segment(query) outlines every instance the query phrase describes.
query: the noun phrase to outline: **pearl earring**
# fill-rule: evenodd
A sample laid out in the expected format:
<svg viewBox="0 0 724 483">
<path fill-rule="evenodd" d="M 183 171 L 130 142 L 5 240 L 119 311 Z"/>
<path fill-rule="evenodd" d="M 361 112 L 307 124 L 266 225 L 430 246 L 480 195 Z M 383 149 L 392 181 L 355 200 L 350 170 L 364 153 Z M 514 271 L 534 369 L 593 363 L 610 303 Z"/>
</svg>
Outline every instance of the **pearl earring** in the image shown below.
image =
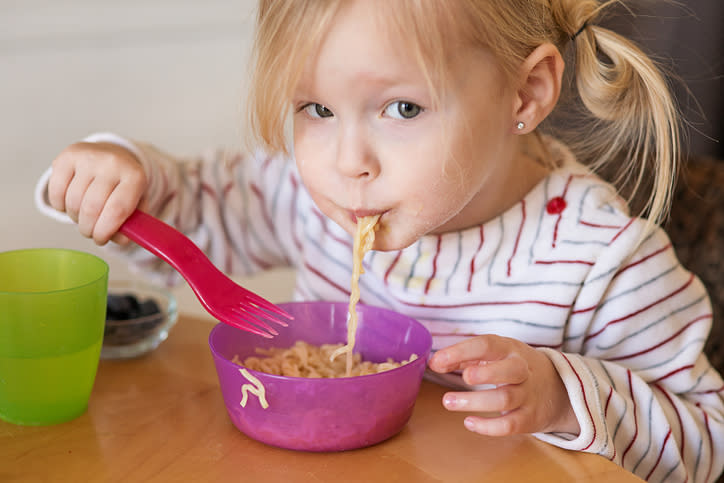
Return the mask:
<svg viewBox="0 0 724 483">
<path fill-rule="evenodd" d="M 518 122 L 516 126 L 518 130 L 523 130 L 525 126 L 525 123 L 521 121 L 522 122 Z"/>
</svg>

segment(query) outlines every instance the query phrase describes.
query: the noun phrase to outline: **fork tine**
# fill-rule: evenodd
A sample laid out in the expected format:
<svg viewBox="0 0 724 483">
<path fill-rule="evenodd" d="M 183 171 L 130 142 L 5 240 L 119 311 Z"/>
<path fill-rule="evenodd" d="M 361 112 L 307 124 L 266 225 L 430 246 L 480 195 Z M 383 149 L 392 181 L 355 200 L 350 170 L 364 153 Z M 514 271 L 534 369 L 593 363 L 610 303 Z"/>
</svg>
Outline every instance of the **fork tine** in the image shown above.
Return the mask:
<svg viewBox="0 0 724 483">
<path fill-rule="evenodd" d="M 278 324 L 284 327 L 288 326 L 287 322 L 271 313 L 263 308 L 253 303 L 248 303 L 243 305 L 243 310 L 265 321 L 270 321 Z"/>
<path fill-rule="evenodd" d="M 233 307 L 229 310 L 238 315 L 247 323 L 251 325 L 255 328 L 259 330 L 265 329 L 267 334 L 270 334 L 269 337 L 276 335 L 278 335 L 278 333 L 275 329 L 260 318 L 260 316 L 255 314 L 250 311 L 239 309 L 241 308 Z M 253 324 L 262 328 L 255 327 L 251 324 Z M 248 308 L 254 306 L 249 306 Z"/>
<path fill-rule="evenodd" d="M 238 314 L 246 317 L 246 320 L 259 325 L 270 331 L 274 331 L 276 330 L 267 323 L 269 321 L 276 321 L 272 318 L 266 312 L 255 306 L 250 304 L 233 307 L 231 310 Z"/>
<path fill-rule="evenodd" d="M 269 339 L 275 337 L 273 336 L 279 333 L 273 334 L 262 329 L 256 326 L 249 322 L 247 318 L 240 318 L 237 316 L 233 317 L 226 317 L 219 319 L 223 322 L 235 327 Z"/>
<path fill-rule="evenodd" d="M 251 291 L 247 291 L 248 302 L 256 306 L 269 312 L 272 312 L 281 316 L 289 320 L 293 320 L 293 317 L 278 306 L 268 301 L 262 297 Z M 287 326 L 286 324 L 276 319 L 271 319 L 276 322 L 282 324 L 283 326 Z"/>
</svg>

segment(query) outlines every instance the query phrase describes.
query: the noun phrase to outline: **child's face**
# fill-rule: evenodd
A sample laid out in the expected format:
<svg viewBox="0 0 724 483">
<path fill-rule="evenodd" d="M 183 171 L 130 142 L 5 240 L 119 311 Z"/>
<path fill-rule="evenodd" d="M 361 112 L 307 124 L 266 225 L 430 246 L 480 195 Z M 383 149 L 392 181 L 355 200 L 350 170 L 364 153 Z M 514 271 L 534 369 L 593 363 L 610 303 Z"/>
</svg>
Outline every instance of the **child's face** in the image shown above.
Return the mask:
<svg viewBox="0 0 724 483">
<path fill-rule="evenodd" d="M 508 193 L 507 183 L 517 166 L 518 136 L 513 134 L 513 89 L 507 88 L 490 55 L 470 48 L 460 49 L 455 59 L 450 59 L 450 78 L 444 104 L 434 110 L 426 81 L 413 55 L 392 35 L 370 1 L 347 3 L 338 14 L 315 57 L 308 62 L 294 96 L 294 154 L 303 180 L 318 207 L 352 235 L 356 227 L 355 217 L 380 213 L 381 228 L 377 233 L 374 249 L 389 250 L 407 247 L 423 235 L 463 229 L 487 221 L 515 202 Z"/>
</svg>

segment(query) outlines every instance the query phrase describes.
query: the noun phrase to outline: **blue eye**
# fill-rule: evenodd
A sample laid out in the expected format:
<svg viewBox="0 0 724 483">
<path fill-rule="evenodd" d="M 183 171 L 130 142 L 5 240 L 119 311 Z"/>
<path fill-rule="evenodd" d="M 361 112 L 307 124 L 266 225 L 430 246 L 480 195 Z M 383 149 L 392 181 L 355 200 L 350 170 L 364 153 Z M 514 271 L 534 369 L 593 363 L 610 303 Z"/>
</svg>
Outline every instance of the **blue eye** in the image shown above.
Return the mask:
<svg viewBox="0 0 724 483">
<path fill-rule="evenodd" d="M 419 105 L 405 101 L 397 101 L 390 104 L 385 108 L 384 113 L 389 116 L 396 119 L 411 119 L 419 115 L 424 110 Z"/>
<path fill-rule="evenodd" d="M 313 118 L 324 118 L 331 117 L 334 115 L 331 110 L 320 104 L 316 103 L 310 103 L 302 108 L 306 113 L 308 115 Z"/>
</svg>

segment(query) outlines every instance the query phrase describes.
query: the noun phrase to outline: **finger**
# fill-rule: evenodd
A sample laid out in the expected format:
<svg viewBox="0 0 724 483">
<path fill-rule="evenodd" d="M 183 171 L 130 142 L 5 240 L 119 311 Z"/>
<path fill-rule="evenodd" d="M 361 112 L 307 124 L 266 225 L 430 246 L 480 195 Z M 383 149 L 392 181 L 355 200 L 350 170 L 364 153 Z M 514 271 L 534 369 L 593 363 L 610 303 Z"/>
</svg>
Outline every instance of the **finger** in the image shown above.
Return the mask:
<svg viewBox="0 0 724 483">
<path fill-rule="evenodd" d="M 473 432 L 484 435 L 493 436 L 504 436 L 517 434 L 536 432 L 527 428 L 525 419 L 520 411 L 513 411 L 500 416 L 488 418 L 477 416 L 467 416 L 464 420 L 464 424 L 467 429 Z"/>
<path fill-rule="evenodd" d="M 494 388 L 476 391 L 454 392 L 448 392 L 443 397 L 443 404 L 445 408 L 451 411 L 456 411 L 500 414 L 514 411 L 520 408 L 524 400 L 524 392 L 520 386 L 514 385 L 507 385 Z"/>
<path fill-rule="evenodd" d="M 500 360 L 488 362 L 482 361 L 476 364 L 469 364 L 463 371 L 463 379 L 468 385 L 491 384 L 499 385 L 506 384 L 521 384 L 529 378 L 530 372 L 527 362 L 516 353 L 512 353 L 505 358 Z"/>
<path fill-rule="evenodd" d="M 65 199 L 67 189 L 74 175 L 74 170 L 70 164 L 62 162 L 59 157 L 53 163 L 52 173 L 48 182 L 48 201 L 53 208 L 61 212 L 65 212 Z"/>
<path fill-rule="evenodd" d="M 481 360 L 488 361 L 502 359 L 510 353 L 512 345 L 510 339 L 493 335 L 481 335 L 462 341 L 461 342 L 437 351 L 431 358 L 429 362 L 429 366 L 433 371 L 440 372 L 448 372 L 456 370 L 463 369 L 468 362 Z"/>
<path fill-rule="evenodd" d="M 92 177 L 84 175 L 76 171 L 69 184 L 65 194 L 65 212 L 70 216 L 73 221 L 77 222 L 81 205 L 85 192 L 92 181 Z"/>
<path fill-rule="evenodd" d="M 111 238 L 112 241 L 117 244 L 123 246 L 130 244 L 131 240 L 125 235 L 118 230 Z M 147 199 L 143 196 L 135 209 L 143 211 L 147 211 L 148 205 Z"/>
<path fill-rule="evenodd" d="M 131 240 L 121 232 L 116 232 L 116 234 L 111 237 L 110 240 L 117 244 L 121 246 L 125 246 L 129 244 Z"/>
<path fill-rule="evenodd" d="M 121 183 L 115 186 L 115 187 L 106 200 L 105 205 L 95 225 L 93 233 L 93 239 L 99 244 L 105 244 L 108 240 L 113 239 L 121 244 L 127 244 L 129 239 L 117 231 L 121 226 L 139 204 L 138 198 L 139 196 L 135 194 L 135 190 L 127 183 Z"/>
<path fill-rule="evenodd" d="M 115 187 L 115 182 L 96 177 L 87 188 L 83 196 L 77 220 L 79 230 L 82 235 L 95 240 L 94 233 L 94 229 L 99 217 L 101 214 L 111 193 Z"/>
</svg>

